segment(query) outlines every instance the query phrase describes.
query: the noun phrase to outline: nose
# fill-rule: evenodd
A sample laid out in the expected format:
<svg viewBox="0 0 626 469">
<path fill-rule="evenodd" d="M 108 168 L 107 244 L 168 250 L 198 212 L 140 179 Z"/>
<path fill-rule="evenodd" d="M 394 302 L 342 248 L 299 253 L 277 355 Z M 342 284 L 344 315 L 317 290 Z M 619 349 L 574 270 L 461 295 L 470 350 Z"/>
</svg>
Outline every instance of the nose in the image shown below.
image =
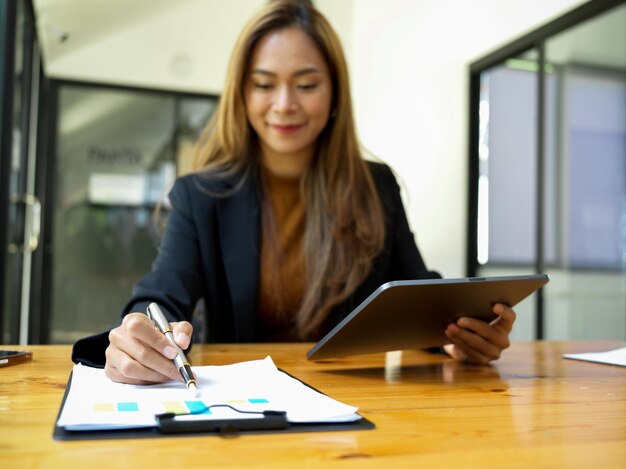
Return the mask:
<svg viewBox="0 0 626 469">
<path fill-rule="evenodd" d="M 287 113 L 292 112 L 298 108 L 296 93 L 288 86 L 281 86 L 277 89 L 274 104 L 274 108 L 275 112 L 282 113 Z"/>
</svg>

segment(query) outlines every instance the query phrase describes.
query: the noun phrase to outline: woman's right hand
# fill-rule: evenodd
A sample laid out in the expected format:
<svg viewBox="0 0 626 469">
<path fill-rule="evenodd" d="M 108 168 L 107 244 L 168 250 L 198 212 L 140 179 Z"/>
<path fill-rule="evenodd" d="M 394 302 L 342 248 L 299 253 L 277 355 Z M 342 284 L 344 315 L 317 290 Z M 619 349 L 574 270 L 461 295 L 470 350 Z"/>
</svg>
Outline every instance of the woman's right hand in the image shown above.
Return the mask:
<svg viewBox="0 0 626 469">
<path fill-rule="evenodd" d="M 109 337 L 110 344 L 106 350 L 105 375 L 114 381 L 131 384 L 150 384 L 171 381 L 171 380 L 182 381 L 182 376 L 172 361 L 177 352 L 167 338 L 156 329 L 146 314 L 135 312 L 125 316 L 121 325 L 110 332 Z M 181 349 L 185 350 L 189 347 L 193 328 L 189 322 L 183 321 L 171 324 L 175 340 Z"/>
</svg>

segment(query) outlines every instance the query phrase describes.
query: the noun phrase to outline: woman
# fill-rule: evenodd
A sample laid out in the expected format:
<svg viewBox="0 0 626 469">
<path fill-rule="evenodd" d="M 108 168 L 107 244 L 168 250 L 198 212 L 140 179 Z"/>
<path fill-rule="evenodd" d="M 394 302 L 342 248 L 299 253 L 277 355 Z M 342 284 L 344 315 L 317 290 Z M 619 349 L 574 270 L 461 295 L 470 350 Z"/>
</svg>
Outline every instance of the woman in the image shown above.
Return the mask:
<svg viewBox="0 0 626 469">
<path fill-rule="evenodd" d="M 190 345 L 192 333 L 190 317 L 197 300 L 205 298 L 209 340 L 220 342 L 249 342 L 319 339 L 383 282 L 394 280 L 437 277 L 436 273 L 427 271 L 408 226 L 397 184 L 389 168 L 381 164 L 364 162 L 358 146 L 353 119 L 347 70 L 339 40 L 325 18 L 308 3 L 282 0 L 270 2 L 244 29 L 234 49 L 221 102 L 199 143 L 195 174 L 178 179 L 169 196 L 173 208 L 153 270 L 137 284 L 117 326 L 108 332 L 75 343 L 73 360 L 104 367 L 107 376 L 116 381 L 139 384 L 181 379 L 171 360 L 175 352 L 161 333 L 157 333 L 144 313 L 149 302 L 157 301 L 173 324 L 174 336 L 183 350 Z M 516 314 L 505 305 L 495 305 L 499 319 L 491 324 L 465 317 L 445 330 L 451 342 L 445 349 L 454 359 L 483 364 L 498 358 L 505 347 Z"/>
</svg>

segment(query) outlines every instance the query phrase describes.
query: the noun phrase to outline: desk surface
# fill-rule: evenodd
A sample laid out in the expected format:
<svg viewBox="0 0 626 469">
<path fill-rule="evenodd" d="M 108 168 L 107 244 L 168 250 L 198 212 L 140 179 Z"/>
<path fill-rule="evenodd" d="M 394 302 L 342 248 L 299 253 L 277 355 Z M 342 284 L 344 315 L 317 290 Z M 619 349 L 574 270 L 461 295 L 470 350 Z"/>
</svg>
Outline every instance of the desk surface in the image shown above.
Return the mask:
<svg viewBox="0 0 626 469">
<path fill-rule="evenodd" d="M 514 344 L 493 367 L 482 367 L 459 364 L 449 359 L 420 352 L 398 352 L 308 363 L 304 355 L 312 344 L 197 345 L 189 356 L 194 364 L 221 364 L 263 358 L 269 353 L 278 366 L 338 400 L 359 407 L 362 414 L 376 424 L 376 430 L 335 432 L 250 435 L 228 438 L 216 436 L 94 441 L 54 441 L 51 434 L 71 367 L 70 346 L 31 346 L 34 361 L 0 369 L 0 467 L 136 467 L 260 466 L 275 467 L 318 466 L 399 467 L 626 467 L 626 368 L 561 359 L 563 353 L 601 351 L 622 347 L 622 342 L 522 342 Z"/>
</svg>

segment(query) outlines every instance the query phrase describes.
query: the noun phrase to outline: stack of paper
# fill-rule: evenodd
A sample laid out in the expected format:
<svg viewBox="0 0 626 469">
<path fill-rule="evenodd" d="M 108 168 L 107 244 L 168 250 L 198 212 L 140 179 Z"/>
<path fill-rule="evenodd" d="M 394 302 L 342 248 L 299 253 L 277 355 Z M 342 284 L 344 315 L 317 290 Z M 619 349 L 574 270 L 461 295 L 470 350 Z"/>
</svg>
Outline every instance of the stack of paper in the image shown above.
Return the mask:
<svg viewBox="0 0 626 469">
<path fill-rule="evenodd" d="M 267 410 L 286 411 L 288 421 L 292 423 L 336 422 L 352 422 L 361 419 L 356 407 L 348 406 L 318 392 L 277 369 L 270 357 L 264 359 L 223 366 L 208 366 L 192 367 L 198 383 L 198 396 L 191 392 L 180 382 L 146 386 L 137 386 L 112 382 L 105 375 L 103 370 L 79 365 L 74 366 L 70 388 L 57 425 L 68 430 L 95 430 L 149 427 L 156 426 L 155 415 L 169 412 L 179 414 L 200 411 L 207 406 L 224 403 L 243 411 L 263 411 Z M 246 414 L 239 414 L 229 409 L 212 409 L 196 415 L 201 419 L 225 418 L 225 411 L 229 418 L 246 418 Z"/>
</svg>

